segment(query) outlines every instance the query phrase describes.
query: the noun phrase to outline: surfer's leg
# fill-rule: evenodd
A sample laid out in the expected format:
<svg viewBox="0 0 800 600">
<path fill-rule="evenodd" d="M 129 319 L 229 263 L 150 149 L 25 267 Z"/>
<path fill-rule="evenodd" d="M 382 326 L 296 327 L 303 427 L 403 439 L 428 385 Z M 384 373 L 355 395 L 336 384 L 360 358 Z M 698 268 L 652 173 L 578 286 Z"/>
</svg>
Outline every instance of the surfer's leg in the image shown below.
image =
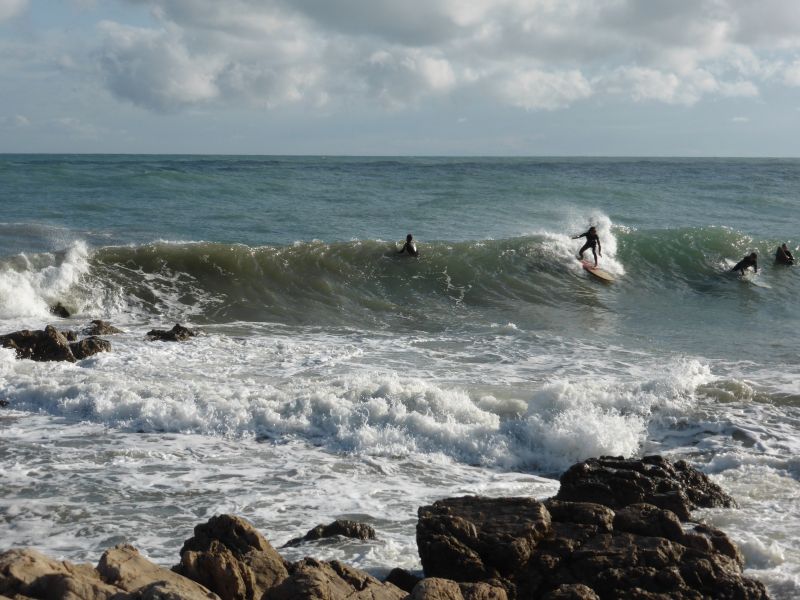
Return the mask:
<svg viewBox="0 0 800 600">
<path fill-rule="evenodd" d="M 598 259 L 597 252 L 595 246 L 592 246 L 592 251 L 594 258 L 594 264 L 596 268 L 598 265 Z"/>
<path fill-rule="evenodd" d="M 591 244 L 587 242 L 582 247 L 579 251 L 579 258 L 583 260 L 583 255 L 586 250 L 591 247 Z"/>
</svg>

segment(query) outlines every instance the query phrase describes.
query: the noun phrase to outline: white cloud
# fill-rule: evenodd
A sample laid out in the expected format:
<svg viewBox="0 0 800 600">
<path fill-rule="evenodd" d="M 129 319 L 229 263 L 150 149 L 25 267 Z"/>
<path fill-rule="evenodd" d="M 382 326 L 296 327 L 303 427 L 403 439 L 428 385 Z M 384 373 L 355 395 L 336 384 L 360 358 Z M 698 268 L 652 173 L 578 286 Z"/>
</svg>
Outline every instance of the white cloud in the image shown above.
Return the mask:
<svg viewBox="0 0 800 600">
<path fill-rule="evenodd" d="M 511 73 L 499 87 L 499 93 L 509 104 L 529 110 L 545 109 L 552 110 L 565 107 L 577 100 L 587 98 L 592 95 L 592 89 L 590 84 L 579 71 L 575 70 L 560 72 L 545 72 L 538 69 Z"/>
<path fill-rule="evenodd" d="M 0 0 L 0 22 L 8 20 L 19 15 L 27 8 L 28 0 Z"/>
<path fill-rule="evenodd" d="M 149 6 L 159 26 L 146 29 L 108 22 L 101 26 L 105 34 L 100 64 L 108 88 L 117 96 L 158 112 L 202 104 L 248 104 L 269 108 L 289 104 L 348 106 L 373 102 L 397 110 L 419 105 L 424 99 L 467 91 L 528 110 L 556 110 L 592 96 L 610 93 L 638 101 L 690 105 L 713 96 L 757 97 L 759 81 L 781 79 L 786 85 L 800 85 L 800 63 L 776 59 L 776 54 L 800 47 L 800 16 L 790 0 L 767 0 L 771 13 L 765 16 L 745 0 L 675 0 L 669 3 L 632 0 L 407 0 L 402 3 L 391 0 L 243 0 L 127 0 L 132 3 Z"/>
<path fill-rule="evenodd" d="M 742 116 L 732 117 L 731 121 L 735 123 L 747 123 L 751 120 L 747 117 Z"/>
</svg>

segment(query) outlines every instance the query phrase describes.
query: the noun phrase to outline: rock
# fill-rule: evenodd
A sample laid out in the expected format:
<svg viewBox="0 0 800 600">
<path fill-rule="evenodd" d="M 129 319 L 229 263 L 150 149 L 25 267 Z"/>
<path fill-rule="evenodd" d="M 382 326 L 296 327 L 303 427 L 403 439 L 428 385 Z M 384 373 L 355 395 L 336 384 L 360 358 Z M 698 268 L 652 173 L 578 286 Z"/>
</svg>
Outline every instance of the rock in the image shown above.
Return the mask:
<svg viewBox="0 0 800 600">
<path fill-rule="evenodd" d="M 279 585 L 269 590 L 262 600 L 404 600 L 408 593 L 389 583 L 383 583 L 364 572 L 348 566 L 338 561 L 323 562 L 310 558 L 305 558 L 291 566 L 289 577 Z"/>
<path fill-rule="evenodd" d="M 447 579 L 434 577 L 430 577 L 422 580 L 414 587 L 409 600 L 464 600 L 460 587 L 457 582 Z"/>
<path fill-rule="evenodd" d="M 625 459 L 621 457 L 609 457 L 593 458 L 572 466 L 561 477 L 561 487 L 556 498 L 564 501 L 600 503 L 615 510 L 633 504 L 647 503 L 674 512 L 682 522 L 690 519 L 690 511 L 698 507 L 730 507 L 735 505 L 734 500 L 706 476 L 682 461 L 673 464 L 660 456 L 648 456 L 641 459 Z"/>
<path fill-rule="evenodd" d="M 50 307 L 49 309 L 50 313 L 57 316 L 62 318 L 66 318 L 70 317 L 69 311 L 65 308 L 61 302 L 58 302 L 57 304 Z"/>
<path fill-rule="evenodd" d="M 319 525 L 312 529 L 303 537 L 295 538 L 286 543 L 283 547 L 293 547 L 305 542 L 331 537 L 340 536 L 363 540 L 376 539 L 375 530 L 369 525 L 350 520 L 337 519 L 337 520 L 327 525 Z"/>
<path fill-rule="evenodd" d="M 111 345 L 108 341 L 95 336 L 90 336 L 78 342 L 69 343 L 70 349 L 77 360 L 81 360 L 88 357 L 101 352 L 111 352 Z"/>
<path fill-rule="evenodd" d="M 219 600 L 218 596 L 200 584 L 168 569 L 158 566 L 144 558 L 134 547 L 126 544 L 121 544 L 107 551 L 103 554 L 97 567 L 97 571 L 105 582 L 120 588 L 125 591 L 138 594 L 148 592 L 153 600 L 160 597 L 152 590 L 157 583 L 176 597 L 185 600 Z"/>
<path fill-rule="evenodd" d="M 53 560 L 32 549 L 13 549 L 0 554 L 0 594 L 13 597 L 26 597 L 39 599 L 80 600 L 108 600 L 117 593 L 121 592 L 120 588 L 108 584 L 102 581 L 96 570 L 89 565 L 77 565 L 64 561 Z"/>
<path fill-rule="evenodd" d="M 461 582 L 472 582 L 513 575 L 527 563 L 537 543 L 549 533 L 551 528 L 550 514 L 542 503 L 529 498 L 495 498 L 463 497 L 437 501 L 431 506 L 422 507 L 418 510 L 417 545 L 426 577 L 438 577 Z"/>
<path fill-rule="evenodd" d="M 66 338 L 68 342 L 74 342 L 78 340 L 78 333 L 73 330 L 61 330 L 61 334 Z"/>
<path fill-rule="evenodd" d="M 97 319 L 91 321 L 90 325 L 83 329 L 82 333 L 85 335 L 92 336 L 109 335 L 123 333 L 123 331 L 102 320 Z"/>
<path fill-rule="evenodd" d="M 393 568 L 384 581 L 392 584 L 409 593 L 411 593 L 413 589 L 422 579 L 416 576 L 404 569 L 398 568 Z"/>
<path fill-rule="evenodd" d="M 198 331 L 187 328 L 177 323 L 170 331 L 153 329 L 147 333 L 147 341 L 186 341 L 191 337 L 198 336 Z"/>
<path fill-rule="evenodd" d="M 8 407 L 10 403 L 9 402 L 8 400 L 4 399 L 0 399 L 0 407 Z"/>
<path fill-rule="evenodd" d="M 25 358 L 37 361 L 64 361 L 75 362 L 76 359 L 72 352 L 66 337 L 52 326 L 48 325 L 44 330 L 23 330 L 0 336 L 0 345 L 6 348 L 14 348 L 17 358 Z"/>
<path fill-rule="evenodd" d="M 279 584 L 289 576 L 285 561 L 262 535 L 244 519 L 229 515 L 220 515 L 211 518 L 208 522 L 195 527 L 194 536 L 185 542 L 181 550 L 181 561 L 173 570 L 205 586 L 219 595 L 222 600 L 260 600 L 266 591 Z"/>
<path fill-rule="evenodd" d="M 541 503 L 525 498 L 472 498 L 443 499 L 430 507 L 420 507 L 417 531 L 418 544 L 426 579 L 414 588 L 412 597 L 458 598 L 452 583 L 424 582 L 441 577 L 459 583 L 460 594 L 466 599 L 464 583 L 481 581 L 507 593 L 512 600 L 538 597 L 587 599 L 600 598 L 673 598 L 685 600 L 712 597 L 762 600 L 767 597 L 763 585 L 742 576 L 741 555 L 723 532 L 702 525 L 685 533 L 677 516 L 671 511 L 646 503 L 630 504 L 616 511 L 596 503 L 575 503 L 553 499 Z"/>
</svg>

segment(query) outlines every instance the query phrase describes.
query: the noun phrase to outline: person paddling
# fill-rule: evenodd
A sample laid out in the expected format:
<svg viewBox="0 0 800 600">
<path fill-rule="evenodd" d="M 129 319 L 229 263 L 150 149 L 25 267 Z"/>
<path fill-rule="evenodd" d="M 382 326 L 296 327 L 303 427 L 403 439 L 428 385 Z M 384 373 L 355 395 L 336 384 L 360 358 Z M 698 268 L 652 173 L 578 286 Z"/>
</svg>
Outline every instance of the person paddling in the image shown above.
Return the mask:
<svg viewBox="0 0 800 600">
<path fill-rule="evenodd" d="M 594 258 L 594 266 L 597 267 L 598 263 L 598 255 L 602 256 L 600 240 L 595 227 L 591 226 L 588 231 L 572 238 L 573 239 L 578 239 L 584 237 L 586 238 L 586 242 L 579 251 L 579 257 L 582 261 L 584 252 L 588 249 L 591 248 Z"/>
<path fill-rule="evenodd" d="M 404 245 L 398 254 L 402 254 L 406 252 L 411 256 L 418 257 L 419 253 L 417 249 L 416 244 L 413 240 L 413 236 L 409 233 L 406 237 L 406 241 Z"/>
<path fill-rule="evenodd" d="M 794 258 L 792 254 L 789 250 L 786 243 L 783 243 L 777 250 L 775 256 L 775 260 L 776 264 L 791 265 L 794 263 Z"/>
</svg>

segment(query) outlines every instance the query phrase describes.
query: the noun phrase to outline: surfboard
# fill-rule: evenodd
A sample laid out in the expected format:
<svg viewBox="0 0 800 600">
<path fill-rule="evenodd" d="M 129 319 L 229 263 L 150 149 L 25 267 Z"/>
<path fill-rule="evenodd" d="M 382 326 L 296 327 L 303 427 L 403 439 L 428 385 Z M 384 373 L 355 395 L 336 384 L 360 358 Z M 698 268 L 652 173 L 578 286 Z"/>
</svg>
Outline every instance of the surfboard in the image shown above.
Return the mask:
<svg viewBox="0 0 800 600">
<path fill-rule="evenodd" d="M 606 282 L 614 282 L 615 280 L 613 276 L 607 272 L 597 267 L 595 267 L 593 263 L 583 260 L 580 262 L 585 270 L 596 278 Z"/>
</svg>

